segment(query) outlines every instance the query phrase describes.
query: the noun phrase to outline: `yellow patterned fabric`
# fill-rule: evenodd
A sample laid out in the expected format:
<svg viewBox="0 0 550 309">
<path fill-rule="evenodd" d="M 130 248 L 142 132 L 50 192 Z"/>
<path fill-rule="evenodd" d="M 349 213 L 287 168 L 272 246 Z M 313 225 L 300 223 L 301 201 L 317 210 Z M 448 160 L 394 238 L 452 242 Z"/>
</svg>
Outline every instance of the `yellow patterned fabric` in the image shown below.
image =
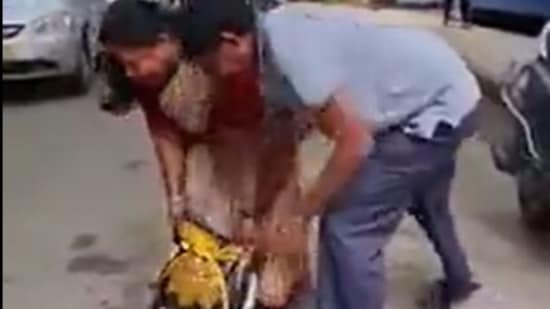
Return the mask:
<svg viewBox="0 0 550 309">
<path fill-rule="evenodd" d="M 258 201 L 265 202 L 265 220 L 259 222 L 264 229 L 285 225 L 294 216 L 294 207 L 301 194 L 301 189 L 298 181 L 299 167 L 296 135 L 299 130 L 294 119 L 285 114 L 265 118 L 261 127 L 254 130 L 228 127 L 214 131 L 201 143 L 190 144 L 186 152 L 185 165 L 185 192 L 189 199 L 188 207 L 195 221 L 203 222 L 218 234 L 230 239 L 239 231 L 242 213 L 254 213 Z M 233 273 L 222 273 L 227 265 L 249 259 L 250 252 L 243 253 L 241 248 L 223 244 L 219 239 L 199 228 L 182 226 L 178 229 L 185 249 L 168 261 L 159 281 L 163 282 L 161 295 L 175 295 L 179 307 L 221 308 L 228 303 L 227 280 L 235 277 Z M 292 237 L 292 242 L 302 244 L 294 246 L 292 252 L 278 252 L 272 248 L 254 248 L 254 274 L 257 278 L 256 301 L 267 307 L 283 307 L 308 279 L 307 222 Z M 200 135 L 207 130 L 212 105 L 217 103 L 213 99 L 214 86 L 205 73 L 190 63 L 182 61 L 177 72 L 161 94 L 160 101 L 161 110 L 184 131 Z M 256 182 L 261 171 L 262 184 Z M 287 235 L 281 235 L 281 242 L 285 241 Z M 230 301 L 236 302 L 236 293 Z M 275 188 L 273 197 L 270 188 Z"/>
<path fill-rule="evenodd" d="M 181 62 L 176 73 L 171 79 L 161 94 L 160 99 L 160 104 L 161 108 L 165 114 L 178 123 L 181 128 L 190 133 L 204 133 L 208 124 L 208 117 L 211 106 L 212 84 L 206 74 L 198 67 L 188 62 Z"/>
<path fill-rule="evenodd" d="M 236 264 L 245 256 L 243 248 L 230 244 L 223 244 L 219 238 L 193 223 L 183 222 L 176 229 L 180 243 L 178 244 L 179 250 L 166 264 L 159 276 L 159 281 L 163 290 L 159 292 L 165 297 L 173 297 L 180 308 L 197 307 L 207 309 L 211 309 L 221 305 L 221 308 L 229 308 L 229 297 L 228 286 L 224 269 Z"/>
</svg>

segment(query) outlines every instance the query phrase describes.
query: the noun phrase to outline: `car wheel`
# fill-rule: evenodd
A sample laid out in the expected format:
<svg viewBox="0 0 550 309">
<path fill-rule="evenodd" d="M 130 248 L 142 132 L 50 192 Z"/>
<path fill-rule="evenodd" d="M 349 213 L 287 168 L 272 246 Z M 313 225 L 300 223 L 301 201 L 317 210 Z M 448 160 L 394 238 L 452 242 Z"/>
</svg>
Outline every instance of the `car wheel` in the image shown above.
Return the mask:
<svg viewBox="0 0 550 309">
<path fill-rule="evenodd" d="M 86 53 L 83 49 L 79 54 L 79 58 L 77 64 L 76 70 L 70 78 L 70 87 L 73 92 L 77 94 L 86 94 L 88 91 L 92 82 L 93 72 L 90 62 Z"/>
<path fill-rule="evenodd" d="M 508 154 L 503 147 L 495 146 L 496 145 L 491 145 L 490 149 L 490 153 L 492 158 L 493 163 L 497 170 L 508 173 L 514 173 L 516 170 L 516 166 L 511 165 L 511 160 Z"/>
<path fill-rule="evenodd" d="M 527 227 L 535 231 L 546 231 L 550 230 L 550 202 L 549 193 L 542 187 L 545 187 L 544 181 L 542 181 L 532 172 L 526 172 L 518 177 L 518 191 L 520 208 L 522 217 Z"/>
<path fill-rule="evenodd" d="M 494 165 L 497 170 L 513 175 L 519 172 L 525 165 L 525 161 L 522 154 L 522 142 L 517 134 L 512 134 L 512 135 L 505 137 L 498 141 L 492 142 L 490 145 L 490 152 Z"/>
</svg>

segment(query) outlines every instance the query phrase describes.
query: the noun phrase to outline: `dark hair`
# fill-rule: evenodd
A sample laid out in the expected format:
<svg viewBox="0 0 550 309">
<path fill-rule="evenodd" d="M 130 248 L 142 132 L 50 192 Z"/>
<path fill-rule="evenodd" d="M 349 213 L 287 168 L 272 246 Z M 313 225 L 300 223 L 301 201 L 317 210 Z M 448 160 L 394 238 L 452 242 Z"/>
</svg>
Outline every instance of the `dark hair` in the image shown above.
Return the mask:
<svg viewBox="0 0 550 309">
<path fill-rule="evenodd" d="M 178 37 L 181 32 L 177 30 L 181 24 L 178 20 L 183 14 L 183 10 L 176 10 L 172 11 L 164 10 L 160 4 L 156 2 L 141 0 L 115 0 L 108 8 L 103 18 L 100 29 L 99 36 L 99 41 L 104 44 L 110 43 L 113 44 L 136 46 L 151 45 L 157 42 L 161 34 L 166 34 Z"/>
<path fill-rule="evenodd" d="M 250 3 L 251 0 L 194 0 L 189 4 L 183 19 L 184 27 L 183 40 L 184 49 L 187 55 L 193 57 L 204 53 L 209 49 L 217 46 L 220 38 L 220 34 L 224 31 L 229 31 L 239 35 L 249 33 L 255 31 L 255 17 L 254 10 Z"/>
</svg>

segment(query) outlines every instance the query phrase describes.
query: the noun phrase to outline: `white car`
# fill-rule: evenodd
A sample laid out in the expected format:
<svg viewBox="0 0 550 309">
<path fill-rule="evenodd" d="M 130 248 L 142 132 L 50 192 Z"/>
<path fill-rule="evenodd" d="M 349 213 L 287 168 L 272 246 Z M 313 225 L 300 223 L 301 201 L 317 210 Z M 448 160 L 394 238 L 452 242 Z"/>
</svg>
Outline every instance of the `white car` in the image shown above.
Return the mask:
<svg viewBox="0 0 550 309">
<path fill-rule="evenodd" d="M 101 15 L 107 4 L 106 0 L 3 0 L 3 48 L 2 52 L 3 64 L 3 81 L 32 80 L 53 77 L 71 77 L 74 84 L 82 91 L 86 90 L 92 73 L 91 66 L 95 51 L 95 39 Z"/>
<path fill-rule="evenodd" d="M 550 61 L 550 21 L 548 21 L 543 29 L 539 38 L 540 46 L 540 50 L 539 52 L 540 56 Z"/>
</svg>

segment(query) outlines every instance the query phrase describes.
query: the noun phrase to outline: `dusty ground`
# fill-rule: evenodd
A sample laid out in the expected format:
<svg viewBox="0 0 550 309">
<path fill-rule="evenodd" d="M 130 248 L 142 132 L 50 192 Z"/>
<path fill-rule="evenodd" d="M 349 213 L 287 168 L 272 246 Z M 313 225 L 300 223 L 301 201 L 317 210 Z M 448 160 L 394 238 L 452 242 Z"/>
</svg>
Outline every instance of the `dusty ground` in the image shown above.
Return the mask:
<svg viewBox="0 0 550 309">
<path fill-rule="evenodd" d="M 92 98 L 50 98 L 44 100 L 4 101 L 3 112 L 3 213 L 3 277 L 4 305 L 9 309 L 29 309 L 39 307 L 45 309 L 127 309 L 144 308 L 146 303 L 146 284 L 167 252 L 167 238 L 160 201 L 161 193 L 152 153 L 139 114 L 128 120 L 116 120 L 100 114 Z M 545 309 L 550 300 L 547 288 L 550 284 L 550 238 L 537 239 L 526 233 L 519 222 L 513 181 L 493 169 L 484 143 L 479 140 L 470 140 L 461 151 L 457 184 L 453 193 L 453 201 L 461 234 L 477 274 L 486 287 L 474 301 L 482 302 L 474 309 Z M 423 236 L 412 222 L 406 222 L 392 243 L 389 254 L 390 298 L 391 308 L 401 309 L 414 308 L 414 302 L 428 281 L 438 276 L 438 264 Z M 321 157 L 322 144 L 315 142 L 306 149 L 312 174 Z M 499 132 L 494 110 L 487 105 L 484 118 L 489 129 Z M 22 91 L 13 85 L 5 85 L 9 92 Z"/>
<path fill-rule="evenodd" d="M 72 97 L 57 96 L 64 91 L 57 84 L 3 84 L 4 89 L 10 96 L 3 98 L 3 279 L 4 307 L 10 309 L 144 309 L 147 301 L 146 285 L 167 253 L 168 236 L 164 226 L 160 187 L 153 154 L 138 114 L 127 120 L 113 119 L 98 112 L 92 96 Z M 535 237 L 526 232 L 520 225 L 513 180 L 493 170 L 484 140 L 502 133 L 501 110 L 485 103 L 482 116 L 483 129 L 477 138 L 467 142 L 461 152 L 457 180 L 452 197 L 461 235 L 479 279 L 486 287 L 464 308 L 481 309 L 544 309 L 550 302 L 550 236 Z M 399 309 L 415 308 L 415 302 L 429 280 L 439 276 L 439 267 L 430 247 L 414 223 L 407 220 L 391 243 L 388 262 L 390 289 L 390 308 Z M 315 141 L 306 150 L 310 174 L 319 162 L 324 146 Z"/>
</svg>

